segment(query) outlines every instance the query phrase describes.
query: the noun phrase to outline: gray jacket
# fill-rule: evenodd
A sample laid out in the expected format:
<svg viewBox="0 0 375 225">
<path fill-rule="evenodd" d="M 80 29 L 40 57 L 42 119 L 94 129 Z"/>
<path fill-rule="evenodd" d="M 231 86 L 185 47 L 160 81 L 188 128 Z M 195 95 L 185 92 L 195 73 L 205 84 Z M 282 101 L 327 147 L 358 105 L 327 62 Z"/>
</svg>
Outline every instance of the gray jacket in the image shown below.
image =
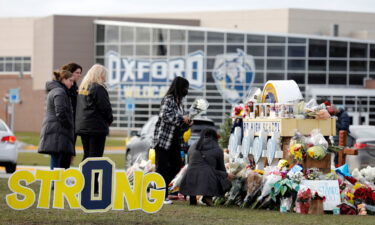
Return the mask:
<svg viewBox="0 0 375 225">
<path fill-rule="evenodd" d="M 75 155 L 74 144 L 74 134 L 73 111 L 71 101 L 68 95 L 68 89 L 61 83 L 57 81 L 46 82 L 46 88 L 48 93 L 47 97 L 46 108 L 46 114 L 44 118 L 41 132 L 41 136 L 38 151 L 39 153 L 50 154 L 68 154 Z"/>
<path fill-rule="evenodd" d="M 227 175 L 224 164 L 224 154 L 222 150 L 219 146 L 217 142 L 212 140 L 211 138 L 204 142 L 202 153 L 196 149 L 196 143 L 192 145 L 189 149 L 188 153 L 189 157 L 189 163 L 187 171 L 184 177 L 181 182 L 180 192 L 185 195 L 190 195 L 219 196 L 223 194 L 219 192 L 218 186 L 220 185 L 218 182 L 217 176 L 227 177 Z M 203 153 L 205 160 L 201 157 Z"/>
</svg>

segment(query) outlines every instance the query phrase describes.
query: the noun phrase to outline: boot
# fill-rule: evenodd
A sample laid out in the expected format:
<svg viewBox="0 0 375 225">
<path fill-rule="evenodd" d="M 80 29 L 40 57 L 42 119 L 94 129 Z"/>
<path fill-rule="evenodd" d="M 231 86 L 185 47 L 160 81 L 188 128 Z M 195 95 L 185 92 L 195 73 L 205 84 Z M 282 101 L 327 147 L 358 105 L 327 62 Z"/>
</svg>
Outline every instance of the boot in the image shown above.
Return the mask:
<svg viewBox="0 0 375 225">
<path fill-rule="evenodd" d="M 202 202 L 206 204 L 206 205 L 210 207 L 214 205 L 213 204 L 212 197 L 205 196 L 202 198 Z"/>
<path fill-rule="evenodd" d="M 190 205 L 197 205 L 197 201 L 196 196 L 190 196 L 189 202 L 190 200 Z"/>
</svg>

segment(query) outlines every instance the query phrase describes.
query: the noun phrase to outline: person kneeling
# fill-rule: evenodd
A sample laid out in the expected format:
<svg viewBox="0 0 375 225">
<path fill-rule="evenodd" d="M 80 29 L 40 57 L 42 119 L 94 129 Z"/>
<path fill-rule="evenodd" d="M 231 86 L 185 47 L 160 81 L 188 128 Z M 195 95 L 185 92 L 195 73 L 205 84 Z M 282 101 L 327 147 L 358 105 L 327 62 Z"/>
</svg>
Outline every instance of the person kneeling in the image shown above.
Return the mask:
<svg viewBox="0 0 375 225">
<path fill-rule="evenodd" d="M 215 130 L 207 128 L 200 133 L 200 139 L 189 148 L 188 155 L 188 169 L 181 183 L 180 192 L 186 196 L 190 195 L 190 205 L 197 205 L 196 195 L 203 195 L 202 202 L 209 206 L 213 206 L 212 197 L 215 196 L 221 196 L 225 194 L 220 187 L 221 184 L 219 180 L 220 178 L 227 179 L 233 179 L 233 175 L 226 172 L 224 164 L 224 157 L 223 150 L 219 147 L 217 134 Z"/>
</svg>

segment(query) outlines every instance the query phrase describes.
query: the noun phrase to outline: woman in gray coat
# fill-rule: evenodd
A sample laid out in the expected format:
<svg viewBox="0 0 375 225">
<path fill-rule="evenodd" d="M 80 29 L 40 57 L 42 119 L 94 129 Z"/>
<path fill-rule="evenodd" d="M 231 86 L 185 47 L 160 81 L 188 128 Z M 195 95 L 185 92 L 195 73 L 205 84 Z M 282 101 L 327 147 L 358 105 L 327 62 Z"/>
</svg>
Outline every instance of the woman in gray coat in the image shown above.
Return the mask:
<svg viewBox="0 0 375 225">
<path fill-rule="evenodd" d="M 71 101 L 68 95 L 68 91 L 74 83 L 72 73 L 65 70 L 57 72 L 54 72 L 54 76 L 53 81 L 47 82 L 46 87 L 48 93 L 47 97 L 46 114 L 43 122 L 40 141 L 38 151 L 39 153 L 51 155 L 51 169 L 56 168 L 69 168 L 72 156 L 75 155 L 74 144 L 74 136 L 73 113 Z"/>
<path fill-rule="evenodd" d="M 219 188 L 220 183 L 218 179 L 218 175 L 225 179 L 225 178 L 232 179 L 233 175 L 227 173 L 224 164 L 224 157 L 223 150 L 219 147 L 218 142 L 217 134 L 215 130 L 207 128 L 207 129 L 202 130 L 199 140 L 191 146 L 188 152 L 188 168 L 186 174 L 181 183 L 180 192 L 185 195 L 190 195 L 190 205 L 196 205 L 196 195 L 202 195 L 204 196 L 202 200 L 207 206 L 212 206 L 212 197 L 224 195 Z"/>
</svg>

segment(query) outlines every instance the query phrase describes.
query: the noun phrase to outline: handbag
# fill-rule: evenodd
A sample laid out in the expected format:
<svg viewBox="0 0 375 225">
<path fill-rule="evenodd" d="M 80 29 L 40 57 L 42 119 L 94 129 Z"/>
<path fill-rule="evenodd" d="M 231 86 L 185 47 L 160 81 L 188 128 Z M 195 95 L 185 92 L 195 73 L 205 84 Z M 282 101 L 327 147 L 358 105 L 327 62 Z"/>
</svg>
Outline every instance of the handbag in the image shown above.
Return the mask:
<svg viewBox="0 0 375 225">
<path fill-rule="evenodd" d="M 203 160 L 204 160 L 214 173 L 218 182 L 218 189 L 220 194 L 224 194 L 230 190 L 232 186 L 232 183 L 227 178 L 222 176 L 222 174 L 218 173 L 218 171 L 210 165 L 206 159 L 204 154 L 200 151 L 198 150 L 200 153 Z"/>
</svg>

